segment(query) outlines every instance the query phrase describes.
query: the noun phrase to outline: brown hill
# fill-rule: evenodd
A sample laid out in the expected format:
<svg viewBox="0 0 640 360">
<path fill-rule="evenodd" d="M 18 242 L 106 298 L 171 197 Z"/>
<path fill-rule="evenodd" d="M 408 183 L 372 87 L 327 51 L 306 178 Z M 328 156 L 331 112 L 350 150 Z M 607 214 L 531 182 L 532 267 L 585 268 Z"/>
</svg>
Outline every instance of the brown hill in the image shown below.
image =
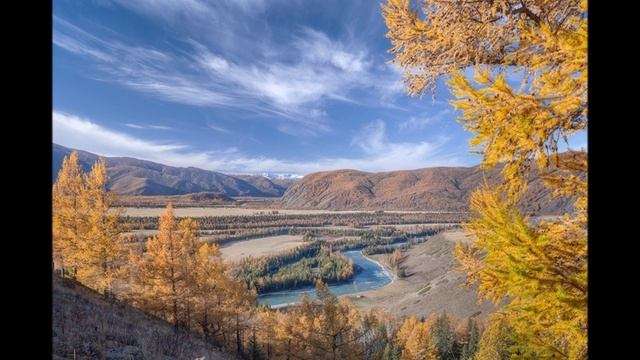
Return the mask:
<svg viewBox="0 0 640 360">
<path fill-rule="evenodd" d="M 228 196 L 280 197 L 287 187 L 276 183 L 263 176 L 233 176 L 192 167 L 185 168 L 173 167 L 148 161 L 124 157 L 103 157 L 106 163 L 109 177 L 108 188 L 116 193 L 124 195 L 177 195 L 202 192 L 210 192 Z M 64 157 L 69 155 L 73 150 L 53 143 L 52 176 L 55 181 Z M 79 162 L 84 170 L 88 171 L 99 156 L 88 152 L 78 150 Z"/>
<path fill-rule="evenodd" d="M 78 283 L 54 277 L 52 291 L 52 326 L 53 336 L 52 341 L 53 359 L 190 359 L 232 359 L 233 357 L 221 352 L 213 345 L 203 340 L 201 336 L 188 332 L 180 331 L 176 332 L 171 324 L 126 305 L 105 301 L 102 296 Z"/>
<path fill-rule="evenodd" d="M 371 173 L 354 170 L 340 170 L 314 173 L 306 176 L 287 190 L 281 200 L 282 207 L 292 209 L 361 210 L 420 210 L 443 211 L 467 211 L 471 193 L 485 180 L 490 184 L 496 184 L 501 178 L 498 167 L 485 172 L 477 167 L 438 167 L 413 170 Z M 535 214 L 558 214 L 571 210 L 572 201 L 565 199 L 551 199 L 550 190 L 544 187 L 541 178 L 532 170 L 529 179 L 529 187 L 520 204 L 524 211 Z"/>
</svg>

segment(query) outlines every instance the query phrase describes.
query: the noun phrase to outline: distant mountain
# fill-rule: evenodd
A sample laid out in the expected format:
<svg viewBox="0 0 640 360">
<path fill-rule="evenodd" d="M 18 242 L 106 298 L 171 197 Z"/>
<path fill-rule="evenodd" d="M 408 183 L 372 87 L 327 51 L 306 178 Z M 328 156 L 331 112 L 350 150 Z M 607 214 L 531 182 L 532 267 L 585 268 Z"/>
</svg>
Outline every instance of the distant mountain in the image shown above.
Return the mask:
<svg viewBox="0 0 640 360">
<path fill-rule="evenodd" d="M 286 173 L 271 173 L 268 172 L 260 174 L 261 175 L 272 180 L 280 179 L 281 180 L 298 180 L 303 178 L 303 175 L 298 174 Z"/>
<path fill-rule="evenodd" d="M 108 188 L 117 193 L 125 195 L 176 195 L 203 192 L 217 193 L 228 196 L 280 197 L 289 185 L 279 182 L 277 183 L 263 176 L 251 175 L 230 176 L 217 172 L 190 167 L 186 168 L 172 167 L 148 161 L 125 157 L 105 157 L 109 177 Z M 74 150 L 57 144 L 53 144 L 52 168 L 54 182 L 64 158 Z M 78 150 L 79 161 L 84 170 L 88 171 L 99 156 L 85 151 Z"/>
<path fill-rule="evenodd" d="M 469 207 L 469 196 L 486 179 L 489 184 L 495 184 L 501 180 L 500 168 L 494 168 L 484 173 L 477 167 L 438 167 L 413 170 L 372 173 L 354 170 L 343 170 L 320 172 L 307 175 L 288 189 L 282 197 L 281 202 L 283 208 L 298 209 L 356 210 L 422 210 L 445 211 L 466 211 Z M 541 178 L 532 170 L 527 191 L 519 205 L 525 212 L 537 214 L 559 214 L 571 209 L 573 201 L 569 199 L 551 199 L 549 189 L 543 186 Z"/>
</svg>

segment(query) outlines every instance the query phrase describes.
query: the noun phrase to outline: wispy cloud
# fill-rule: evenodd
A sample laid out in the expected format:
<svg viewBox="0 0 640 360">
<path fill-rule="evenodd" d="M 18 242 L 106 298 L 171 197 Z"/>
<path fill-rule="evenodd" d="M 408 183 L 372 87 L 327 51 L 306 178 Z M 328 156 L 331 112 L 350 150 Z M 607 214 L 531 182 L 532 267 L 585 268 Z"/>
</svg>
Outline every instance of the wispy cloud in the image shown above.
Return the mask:
<svg viewBox="0 0 640 360">
<path fill-rule="evenodd" d="M 131 123 L 125 123 L 124 125 L 130 128 L 139 129 L 147 129 L 166 130 L 172 130 L 172 128 L 167 126 L 161 125 L 152 125 L 154 124 L 148 125 L 143 125 Z"/>
<path fill-rule="evenodd" d="M 207 123 L 207 127 L 212 130 L 223 133 L 228 134 L 230 134 L 233 133 L 229 130 L 225 128 L 219 126 L 213 123 L 209 123 L 211 122 Z"/>
<path fill-rule="evenodd" d="M 92 76 L 99 80 L 116 82 L 135 90 L 172 102 L 201 107 L 227 107 L 259 114 L 275 119 L 277 128 L 284 132 L 309 135 L 329 131 L 324 110 L 327 101 L 338 101 L 356 103 L 365 102 L 375 106 L 388 103 L 390 98 L 402 93 L 397 71 L 389 66 L 374 66 L 374 60 L 365 47 L 357 43 L 331 38 L 324 33 L 302 26 L 285 45 L 261 48 L 261 53 L 252 60 L 236 60 L 190 38 L 184 51 L 174 52 L 147 47 L 133 46 L 112 39 L 100 38 L 54 15 L 53 43 L 57 46 L 80 56 L 90 58 L 99 72 Z M 144 1 L 139 4 L 141 12 L 163 9 L 170 13 L 176 13 L 175 5 L 168 1 Z M 194 0 L 183 4 L 182 11 L 197 11 L 208 4 Z M 371 96 L 362 96 L 363 92 Z"/>
<path fill-rule="evenodd" d="M 52 117 L 53 131 L 53 141 L 62 143 L 81 149 L 89 149 L 103 155 L 143 157 L 147 157 L 155 152 L 156 154 L 171 153 L 180 150 L 186 149 L 187 145 L 177 144 L 152 142 L 140 139 L 125 133 L 114 131 L 104 127 L 92 121 L 70 114 L 54 111 Z M 161 156 L 156 157 L 160 160 Z"/>
<path fill-rule="evenodd" d="M 448 115 L 452 113 L 450 109 L 443 109 L 434 114 L 428 113 L 424 113 L 420 115 L 411 117 L 406 120 L 399 123 L 397 127 L 401 130 L 421 130 L 427 127 L 440 122 Z"/>
<path fill-rule="evenodd" d="M 349 168 L 370 171 L 385 171 L 442 165 L 447 166 L 463 165 L 455 155 L 443 153 L 443 146 L 449 139 L 441 138 L 434 142 L 392 142 L 387 139 L 384 122 L 378 119 L 366 126 L 360 134 L 353 139 L 352 144 L 361 153 L 361 157 L 326 157 L 304 161 L 293 161 L 262 156 L 251 157 L 234 147 L 210 151 L 195 151 L 191 147 L 177 143 L 163 143 L 141 139 L 100 125 L 94 121 L 58 111 L 53 111 L 53 141 L 63 145 L 92 152 L 106 156 L 129 156 L 170 165 L 183 167 L 192 166 L 210 170 L 234 173 L 287 172 L 305 174 L 318 171 Z"/>
<path fill-rule="evenodd" d="M 163 130 L 172 130 L 173 128 L 168 126 L 160 125 L 148 125 L 148 127 L 152 129 Z"/>
</svg>

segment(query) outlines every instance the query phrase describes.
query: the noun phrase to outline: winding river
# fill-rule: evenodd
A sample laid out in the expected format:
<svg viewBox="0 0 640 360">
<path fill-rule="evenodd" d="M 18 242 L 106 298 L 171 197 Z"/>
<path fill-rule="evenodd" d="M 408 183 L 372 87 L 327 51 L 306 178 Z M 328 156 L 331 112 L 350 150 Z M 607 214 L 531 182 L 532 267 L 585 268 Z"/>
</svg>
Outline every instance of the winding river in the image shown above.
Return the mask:
<svg viewBox="0 0 640 360">
<path fill-rule="evenodd" d="M 346 256 L 352 259 L 354 263 L 361 267 L 361 271 L 349 281 L 337 284 L 329 285 L 330 291 L 336 295 L 346 295 L 382 287 L 393 281 L 390 273 L 380 264 L 364 256 L 360 250 L 351 250 L 342 252 Z M 286 304 L 296 302 L 303 293 L 307 293 L 311 298 L 315 298 L 315 288 L 312 286 L 292 290 L 288 290 L 261 294 L 258 298 L 259 304 L 266 304 L 270 306 Z M 398 246 L 403 244 L 399 243 L 394 245 Z"/>
</svg>

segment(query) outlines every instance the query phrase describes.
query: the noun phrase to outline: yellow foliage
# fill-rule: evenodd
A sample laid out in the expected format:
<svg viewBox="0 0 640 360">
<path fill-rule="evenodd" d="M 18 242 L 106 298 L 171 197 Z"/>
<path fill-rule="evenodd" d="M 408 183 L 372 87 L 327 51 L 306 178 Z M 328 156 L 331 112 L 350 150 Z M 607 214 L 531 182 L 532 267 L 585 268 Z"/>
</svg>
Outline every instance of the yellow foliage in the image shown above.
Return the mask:
<svg viewBox="0 0 640 360">
<path fill-rule="evenodd" d="M 106 191 L 107 171 L 104 162 L 100 160 L 94 164 L 89 174 L 84 174 L 78 163 L 78 154 L 74 151 L 70 156 L 65 158 L 52 192 L 52 220 L 54 260 L 56 268 L 60 269 L 63 275 L 70 274 L 88 286 L 104 293 L 110 292 L 114 280 L 120 273 L 124 258 L 124 247 L 118 222 L 119 213 L 112 208 L 113 194 Z"/>
<path fill-rule="evenodd" d="M 427 322 L 418 321 L 414 315 L 404 321 L 397 333 L 396 336 L 397 343 L 402 347 L 402 360 L 433 360 L 438 359 L 437 352 L 434 342 L 431 335 L 430 328 Z"/>
<path fill-rule="evenodd" d="M 469 245 L 458 244 L 456 251 L 461 267 L 469 276 L 470 282 L 478 282 L 483 295 L 496 301 L 506 298 L 512 300 L 504 312 L 514 331 L 515 346 L 523 357 L 584 359 L 587 347 L 587 161 L 585 153 L 558 154 L 558 145 L 561 140 L 587 127 L 587 2 L 575 0 L 420 1 L 422 16 L 411 8 L 409 0 L 388 0 L 382 9 L 396 62 L 404 68 L 408 94 L 419 95 L 434 88 L 439 76 L 450 74 L 448 84 L 456 100 L 452 101 L 465 128 L 474 134 L 471 144 L 483 155 L 483 167 L 488 168 L 501 164 L 504 181 L 494 189 L 484 186 L 471 197 L 471 208 L 477 215 L 466 228 L 476 240 Z M 554 196 L 565 197 L 575 200 L 574 211 L 555 220 L 534 223 L 519 213 L 515 206 L 526 189 L 530 171 L 535 166 Z M 510 73 L 522 73 L 522 81 L 516 89 L 508 80 Z M 468 78 L 464 70 L 473 70 L 473 79 Z"/>
</svg>

